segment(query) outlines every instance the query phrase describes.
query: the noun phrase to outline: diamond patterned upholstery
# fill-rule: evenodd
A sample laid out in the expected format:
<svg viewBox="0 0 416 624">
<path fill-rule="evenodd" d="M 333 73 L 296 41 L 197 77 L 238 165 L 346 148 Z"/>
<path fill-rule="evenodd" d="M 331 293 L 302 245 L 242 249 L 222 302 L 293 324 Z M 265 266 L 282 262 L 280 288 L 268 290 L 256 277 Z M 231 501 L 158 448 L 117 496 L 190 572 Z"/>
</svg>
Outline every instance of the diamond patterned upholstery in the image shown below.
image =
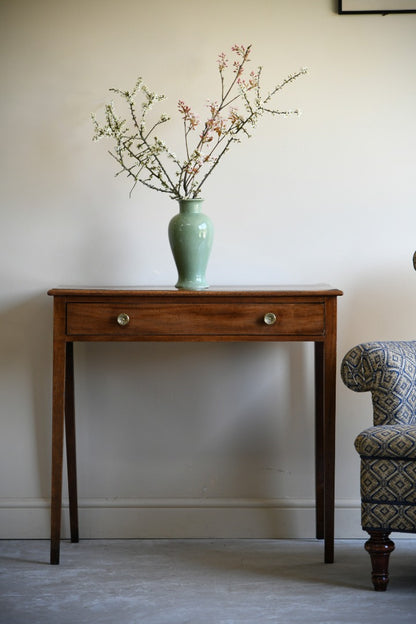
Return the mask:
<svg viewBox="0 0 416 624">
<path fill-rule="evenodd" d="M 361 457 L 401 459 L 406 458 L 416 460 L 416 424 L 414 425 L 387 425 L 369 428 L 360 433 L 355 440 L 355 448 Z"/>
<path fill-rule="evenodd" d="M 341 369 L 341 375 L 344 382 L 349 388 L 357 392 L 371 391 L 372 395 L 374 425 L 395 424 L 416 424 L 416 341 L 409 341 L 395 342 L 375 342 L 360 344 L 349 351 L 344 358 Z"/>
<path fill-rule="evenodd" d="M 395 546 L 387 537 L 392 532 L 416 532 L 416 341 L 391 341 L 387 342 L 370 342 L 357 345 L 346 354 L 341 365 L 341 377 L 346 386 L 357 392 L 371 392 L 373 412 L 373 425 L 360 433 L 355 440 L 355 447 L 361 458 L 361 474 L 360 479 L 362 508 L 361 519 L 362 527 L 371 535 L 366 547 L 372 558 L 374 587 L 378 590 L 385 590 L 388 582 L 388 556 Z M 382 566 L 382 553 L 385 558 Z"/>
</svg>

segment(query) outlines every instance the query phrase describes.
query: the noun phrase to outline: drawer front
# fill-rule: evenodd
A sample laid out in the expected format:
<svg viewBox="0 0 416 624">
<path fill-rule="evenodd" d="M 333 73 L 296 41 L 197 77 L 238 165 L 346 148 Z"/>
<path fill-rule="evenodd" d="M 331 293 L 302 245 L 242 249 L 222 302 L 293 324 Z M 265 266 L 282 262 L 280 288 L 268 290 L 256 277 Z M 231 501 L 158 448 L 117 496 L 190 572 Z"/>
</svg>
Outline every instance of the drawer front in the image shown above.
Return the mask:
<svg viewBox="0 0 416 624">
<path fill-rule="evenodd" d="M 182 336 L 256 336 L 291 335 L 323 335 L 325 322 L 325 303 L 217 303 L 192 304 L 188 303 L 137 304 L 109 303 L 67 303 L 67 335 L 101 336 Z"/>
</svg>

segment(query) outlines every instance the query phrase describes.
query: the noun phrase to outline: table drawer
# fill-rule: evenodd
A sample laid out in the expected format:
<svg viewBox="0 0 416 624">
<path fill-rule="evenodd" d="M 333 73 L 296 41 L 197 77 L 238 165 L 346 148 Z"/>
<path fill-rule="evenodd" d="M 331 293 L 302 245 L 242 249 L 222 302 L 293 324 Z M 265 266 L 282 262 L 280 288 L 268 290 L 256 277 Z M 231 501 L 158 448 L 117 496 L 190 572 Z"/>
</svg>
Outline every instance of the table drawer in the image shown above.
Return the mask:
<svg viewBox="0 0 416 624">
<path fill-rule="evenodd" d="M 67 303 L 67 334 L 71 336 L 79 335 L 98 336 L 199 336 L 223 336 L 312 335 L 320 335 L 324 334 L 325 316 L 325 308 L 324 303 L 220 303 L 211 302 L 202 304 L 188 303 L 171 303 L 167 302 L 155 304 L 147 303 L 139 304 L 125 303 L 121 302 L 101 303 Z"/>
</svg>

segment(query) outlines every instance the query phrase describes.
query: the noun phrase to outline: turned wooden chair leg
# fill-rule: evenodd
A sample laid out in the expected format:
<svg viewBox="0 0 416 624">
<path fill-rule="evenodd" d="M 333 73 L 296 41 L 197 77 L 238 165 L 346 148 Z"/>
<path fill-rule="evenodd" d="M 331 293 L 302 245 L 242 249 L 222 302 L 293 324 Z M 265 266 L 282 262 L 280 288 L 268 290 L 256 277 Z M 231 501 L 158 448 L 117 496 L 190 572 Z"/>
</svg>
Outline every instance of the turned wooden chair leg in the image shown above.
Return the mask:
<svg viewBox="0 0 416 624">
<path fill-rule="evenodd" d="M 394 550 L 395 546 L 393 541 L 389 539 L 390 532 L 368 531 L 370 538 L 365 544 L 365 549 L 370 555 L 372 566 L 372 582 L 376 591 L 385 591 L 389 580 L 388 574 L 388 570 L 390 553 Z"/>
</svg>

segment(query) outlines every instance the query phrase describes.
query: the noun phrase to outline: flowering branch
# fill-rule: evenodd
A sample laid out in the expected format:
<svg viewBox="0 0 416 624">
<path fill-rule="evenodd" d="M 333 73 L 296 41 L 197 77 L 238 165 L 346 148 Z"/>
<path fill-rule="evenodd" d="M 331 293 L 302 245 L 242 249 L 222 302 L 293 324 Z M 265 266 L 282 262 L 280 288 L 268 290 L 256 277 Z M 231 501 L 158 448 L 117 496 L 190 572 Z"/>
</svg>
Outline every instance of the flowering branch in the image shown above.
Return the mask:
<svg viewBox="0 0 416 624">
<path fill-rule="evenodd" d="M 200 124 L 200 119 L 183 100 L 178 101 L 178 110 L 183 121 L 185 149 L 185 160 L 181 161 L 154 132 L 169 120 L 169 116 L 162 115 L 147 128 L 148 116 L 154 104 L 163 100 L 165 96 L 151 92 L 139 77 L 132 92 L 115 89 L 109 89 L 127 103 L 130 116 L 130 123 L 116 115 L 113 102 L 105 106 L 105 123 L 101 126 L 93 113 L 94 141 L 107 136 L 115 141 L 114 151 L 110 153 L 122 169 L 116 174 L 125 173 L 135 181 L 131 193 L 138 181 L 152 189 L 169 194 L 174 199 L 197 198 L 203 185 L 234 142 L 240 142 L 240 135 L 251 136 L 249 130 L 255 128 L 263 114 L 280 115 L 300 114 L 297 110 L 287 111 L 271 108 L 271 100 L 282 89 L 308 70 L 302 69 L 289 76 L 263 97 L 260 86 L 262 67 L 246 75 L 246 65 L 250 60 L 251 46 L 236 45 L 231 48 L 234 55 L 231 77 L 227 78 L 228 59 L 223 51 L 218 58 L 218 68 L 221 84 L 220 101 L 208 101 L 209 114 L 196 141 L 195 148 L 191 147 L 192 137 Z M 142 98 L 140 115 L 136 112 L 136 99 L 140 92 Z M 175 176 L 169 172 L 172 166 L 176 167 Z M 244 108 L 241 112 L 237 107 L 238 103 Z"/>
</svg>

